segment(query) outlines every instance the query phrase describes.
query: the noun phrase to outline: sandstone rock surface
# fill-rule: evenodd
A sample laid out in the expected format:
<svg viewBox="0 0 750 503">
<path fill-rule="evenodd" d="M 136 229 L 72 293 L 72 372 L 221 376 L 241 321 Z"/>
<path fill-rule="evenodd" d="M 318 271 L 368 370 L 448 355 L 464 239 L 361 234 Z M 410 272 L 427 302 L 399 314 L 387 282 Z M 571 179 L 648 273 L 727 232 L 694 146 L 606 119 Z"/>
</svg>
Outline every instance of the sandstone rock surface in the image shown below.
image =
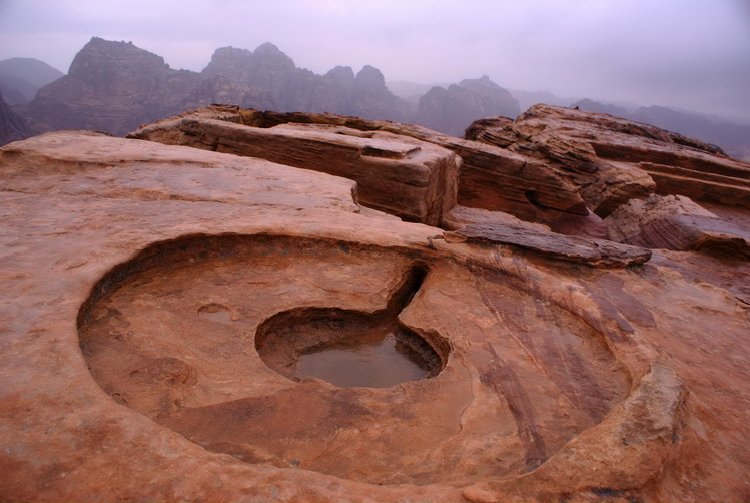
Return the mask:
<svg viewBox="0 0 750 503">
<path fill-rule="evenodd" d="M 354 117 L 344 117 L 332 114 L 282 113 L 223 106 L 212 106 L 187 112 L 179 117 L 200 120 L 215 119 L 254 127 L 271 128 L 292 124 L 301 129 L 321 128 L 325 131 L 355 136 L 380 131 L 413 138 L 438 145 L 454 152 L 463 159 L 458 187 L 458 203 L 467 206 L 506 212 L 526 220 L 551 223 L 566 215 L 588 215 L 588 211 L 577 187 L 566 174 L 548 168 L 541 162 L 496 146 L 446 135 L 421 126 L 384 121 L 377 121 Z M 197 144 L 192 138 L 179 128 L 177 117 L 154 122 L 128 134 L 129 137 L 153 140 L 169 144 Z M 330 126 L 344 127 L 337 131 Z"/>
<path fill-rule="evenodd" d="M 663 248 L 677 250 L 702 250 L 750 259 L 750 233 L 741 227 L 725 220 L 683 196 L 663 196 L 653 195 L 645 199 L 634 199 L 619 208 L 605 220 L 609 230 L 609 239 L 654 248 Z"/>
<path fill-rule="evenodd" d="M 743 207 L 743 185 L 749 183 L 750 166 L 726 157 L 718 150 L 669 132 L 611 117 L 560 108 L 538 106 L 516 121 L 501 117 L 477 121 L 467 132 L 479 141 L 451 137 L 420 126 L 324 114 L 263 112 L 235 107 L 212 106 L 160 121 L 130 133 L 130 137 L 231 152 L 357 178 L 364 203 L 388 211 L 386 199 L 404 208 L 400 195 L 390 195 L 361 159 L 343 172 L 309 154 L 287 154 L 283 148 L 273 148 L 258 139 L 276 137 L 282 129 L 300 135 L 330 133 L 339 137 L 369 138 L 391 134 L 408 143 L 412 137 L 451 150 L 463 160 L 458 176 L 444 177 L 447 198 L 440 208 L 440 218 L 425 221 L 422 210 L 395 213 L 413 220 L 435 223 L 451 229 L 474 222 L 471 239 L 491 239 L 539 250 L 541 241 L 531 237 L 537 233 L 527 221 L 543 223 L 556 232 L 576 235 L 583 239 L 573 240 L 544 231 L 542 240 L 560 251 L 585 246 L 586 253 L 572 252 L 569 258 L 593 263 L 626 264 L 645 256 L 641 251 L 619 249 L 612 243 L 602 247 L 590 239 L 608 239 L 650 247 L 716 249 L 715 243 L 732 243 L 736 251 L 745 249 L 746 236 L 740 228 L 720 218 L 687 222 L 676 208 L 666 206 L 660 217 L 670 214 L 670 223 L 629 217 L 638 229 L 645 225 L 674 227 L 672 237 L 638 240 L 636 234 L 655 236 L 659 229 L 622 232 L 613 231 L 624 219 L 604 221 L 590 207 L 606 215 L 642 197 L 656 197 L 654 191 L 670 193 L 671 185 L 657 186 L 652 177 L 639 167 L 600 158 L 591 143 L 594 137 L 600 142 L 619 142 L 658 156 L 672 155 L 676 158 L 698 157 L 707 165 L 733 171 L 737 184 L 716 184 L 717 174 L 694 170 L 686 186 L 699 185 L 725 204 Z M 257 138 L 252 145 L 239 146 L 236 137 L 238 131 Z M 527 222 L 506 225 L 508 213 Z M 679 196 L 688 204 L 701 208 L 685 196 Z M 310 148 L 326 149 L 326 141 Z M 604 249 L 604 261 L 595 258 Z M 685 186 L 680 185 L 675 193 L 685 192 Z M 454 202 L 454 188 L 457 184 L 457 195 Z M 437 209 L 431 201 L 424 204 Z M 497 223 L 505 229 L 498 233 Z M 534 130 L 543 132 L 534 137 Z"/>
<path fill-rule="evenodd" d="M 411 163 L 405 173 L 429 178 L 444 161 L 467 153 L 484 152 L 490 168 L 502 173 L 509 159 L 533 160 L 541 175 L 579 194 L 575 177 L 544 156 L 447 136 L 420 127 L 326 115 L 280 114 L 216 107 L 149 125 L 126 139 L 88 132 L 51 133 L 1 147 L 0 374 L 0 493 L 10 500 L 69 500 L 460 501 L 745 501 L 750 493 L 745 476 L 750 468 L 750 315 L 750 262 L 734 254 L 711 255 L 689 250 L 652 250 L 554 233 L 545 224 L 566 211 L 539 204 L 540 195 L 514 204 L 502 197 L 502 186 L 487 184 L 488 200 L 502 200 L 515 211 L 538 215 L 536 224 L 490 208 L 457 204 L 445 182 L 440 227 L 398 219 L 364 204 L 366 184 L 329 174 L 270 161 L 280 145 L 289 151 L 276 160 L 296 164 L 292 146 L 304 157 L 327 152 L 351 178 L 366 170 L 368 158 Z M 394 332 L 402 351 L 423 360 L 426 373 L 385 387 L 340 386 L 298 372 L 304 355 L 380 336 L 383 325 Z M 750 221 L 742 207 L 715 204 L 705 210 L 745 232 Z M 270 144 L 250 157 L 210 150 L 256 148 L 262 138 Z M 695 203 L 657 206 L 668 216 Z"/>
<path fill-rule="evenodd" d="M 172 130 L 179 135 L 178 144 L 250 157 L 264 158 L 271 161 L 346 177 L 356 181 L 360 200 L 369 207 L 391 213 L 408 220 L 438 225 L 445 210 L 449 210 L 455 205 L 456 191 L 460 161 L 454 153 L 430 143 L 386 132 L 348 133 L 340 128 L 330 131 L 284 125 L 271 128 L 256 128 L 222 120 L 187 117 L 161 123 L 155 128 L 145 128 L 133 136 L 146 139 L 163 134 L 164 130 Z"/>
<path fill-rule="evenodd" d="M 467 137 L 535 157 L 550 160 L 555 168 L 569 174 L 579 187 L 588 207 L 604 218 L 620 205 L 633 198 L 646 196 L 655 190 L 663 194 L 681 194 L 700 201 L 714 202 L 748 208 L 750 204 L 750 165 L 728 158 L 716 147 L 668 131 L 608 115 L 537 104 L 514 121 L 501 118 L 476 121 L 467 131 Z"/>
</svg>

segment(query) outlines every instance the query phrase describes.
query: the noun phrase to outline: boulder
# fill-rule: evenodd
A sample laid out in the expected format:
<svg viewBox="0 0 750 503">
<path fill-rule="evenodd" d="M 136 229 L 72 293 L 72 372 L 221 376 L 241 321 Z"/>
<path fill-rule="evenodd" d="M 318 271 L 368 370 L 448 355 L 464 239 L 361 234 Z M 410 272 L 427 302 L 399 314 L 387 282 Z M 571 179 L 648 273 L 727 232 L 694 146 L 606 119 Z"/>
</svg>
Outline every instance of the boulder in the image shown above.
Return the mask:
<svg viewBox="0 0 750 503">
<path fill-rule="evenodd" d="M 727 157 L 716 147 L 661 129 L 608 115 L 545 105 L 536 105 L 513 121 L 502 118 L 477 121 L 467 131 L 467 138 L 502 147 L 545 162 L 549 169 L 566 173 L 579 188 L 581 195 L 590 209 L 604 218 L 630 199 L 645 197 L 654 192 L 685 195 L 697 200 L 750 208 L 750 165 Z"/>
<path fill-rule="evenodd" d="M 710 212 L 686 197 L 677 195 L 661 196 L 654 194 L 644 199 L 634 199 L 623 205 L 605 219 L 611 240 L 652 248 L 663 248 L 675 250 L 699 250 L 727 255 L 737 258 L 750 259 L 750 232 Z"/>
</svg>

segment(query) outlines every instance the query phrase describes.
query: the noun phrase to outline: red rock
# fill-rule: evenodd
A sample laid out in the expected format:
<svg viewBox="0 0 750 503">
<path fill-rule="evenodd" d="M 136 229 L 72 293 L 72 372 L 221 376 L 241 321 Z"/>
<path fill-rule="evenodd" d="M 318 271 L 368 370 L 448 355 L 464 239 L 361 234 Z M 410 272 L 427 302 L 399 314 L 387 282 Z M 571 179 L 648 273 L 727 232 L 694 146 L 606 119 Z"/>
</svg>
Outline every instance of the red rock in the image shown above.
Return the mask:
<svg viewBox="0 0 750 503">
<path fill-rule="evenodd" d="M 287 124 L 297 124 L 296 128 L 321 128 L 341 134 L 360 136 L 376 130 L 414 138 L 446 148 L 461 156 L 463 162 L 458 183 L 458 203 L 466 206 L 510 213 L 523 219 L 547 223 L 556 221 L 566 214 L 588 215 L 588 211 L 576 185 L 563 173 L 549 169 L 542 163 L 507 150 L 490 145 L 445 135 L 420 126 L 325 114 L 263 112 L 235 107 L 214 106 L 189 112 L 179 117 L 194 117 L 198 120 L 214 118 L 255 127 L 272 128 Z M 141 138 L 171 144 L 196 143 L 178 128 L 175 119 L 165 119 L 143 127 L 129 134 L 130 138 Z M 331 126 L 342 126 L 347 129 L 331 130 Z"/>
<path fill-rule="evenodd" d="M 455 204 L 455 194 L 460 162 L 451 151 L 408 137 L 385 132 L 352 135 L 340 128 L 334 131 L 308 128 L 287 128 L 280 126 L 269 128 L 252 127 L 221 120 L 194 118 L 184 118 L 161 123 L 155 128 L 145 128 L 131 136 L 164 141 L 164 129 L 179 131 L 178 144 L 244 156 L 267 159 L 275 162 L 347 177 L 357 182 L 359 199 L 369 207 L 397 215 L 407 220 L 437 225 L 441 220 L 444 212 Z"/>
<path fill-rule="evenodd" d="M 536 105 L 513 121 L 504 118 L 479 120 L 467 130 L 467 137 L 548 161 L 549 168 L 569 173 L 579 189 L 589 208 L 604 217 L 632 198 L 644 197 L 655 191 L 665 194 L 681 194 L 699 200 L 750 208 L 750 165 L 727 158 L 714 147 L 655 127 L 607 115 L 545 105 Z"/>
<path fill-rule="evenodd" d="M 647 249 L 551 233 L 546 226 L 482 208 L 443 205 L 443 228 L 404 221 L 357 204 L 352 180 L 251 157 L 82 132 L 62 132 L 33 138 L 0 148 L 1 221 L 0 300 L 0 468 L 0 493 L 8 500 L 157 500 L 400 501 L 586 501 L 608 499 L 651 501 L 743 501 L 750 458 L 750 349 L 743 342 L 750 331 L 746 286 L 750 262 L 686 251 L 656 250 L 646 264 Z M 297 377 L 300 355 L 376 337 L 383 326 L 398 333 L 404 351 L 427 366 L 425 375 L 390 387 L 338 387 L 315 377 Z M 388 140 L 375 151 L 398 157 L 423 129 L 298 115 L 303 119 L 337 125 L 304 129 L 294 124 L 265 130 L 266 137 L 315 139 L 315 148 L 334 157 L 346 145 L 359 155 L 377 145 L 366 130 L 394 128 Z M 272 123 L 279 115 L 223 110 L 240 128 L 219 120 L 222 131 L 246 132 Z M 711 212 L 747 229 L 746 213 L 711 207 Z M 174 142 L 179 128 L 149 126 L 154 138 Z M 215 119 L 191 118 L 185 123 L 202 128 Z M 346 133 L 340 142 L 330 141 L 331 131 Z"/>
<path fill-rule="evenodd" d="M 622 206 L 605 220 L 608 227 L 611 240 L 654 248 L 665 248 L 675 250 L 698 250 L 729 255 L 738 258 L 750 259 L 750 232 L 722 219 L 684 196 L 663 196 L 653 195 L 644 200 L 634 199 Z"/>
</svg>

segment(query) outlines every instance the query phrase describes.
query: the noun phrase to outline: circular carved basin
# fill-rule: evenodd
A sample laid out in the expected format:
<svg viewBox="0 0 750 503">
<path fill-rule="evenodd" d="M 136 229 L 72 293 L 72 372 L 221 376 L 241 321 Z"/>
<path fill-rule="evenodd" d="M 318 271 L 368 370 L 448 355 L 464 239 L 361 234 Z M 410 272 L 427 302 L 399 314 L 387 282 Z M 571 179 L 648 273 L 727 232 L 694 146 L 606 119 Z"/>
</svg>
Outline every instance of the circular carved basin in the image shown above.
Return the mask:
<svg viewBox="0 0 750 503">
<path fill-rule="evenodd" d="M 516 476 L 533 470 L 579 433 L 596 424 L 628 394 L 629 376 L 593 329 L 568 312 L 542 301 L 502 277 L 484 276 L 448 260 L 427 259 L 412 251 L 323 240 L 273 236 L 191 236 L 150 246 L 132 260 L 113 269 L 96 286 L 78 316 L 80 347 L 93 377 L 110 397 L 208 450 L 231 455 L 244 462 L 311 470 L 372 483 L 457 484 Z"/>
<path fill-rule="evenodd" d="M 282 312 L 270 318 L 261 324 L 256 333 L 255 346 L 263 362 L 285 377 L 298 381 L 306 377 L 317 377 L 339 387 L 364 387 L 385 388 L 404 382 L 437 376 L 444 365 L 443 359 L 428 342 L 398 321 L 397 316 L 407 305 L 422 285 L 426 272 L 423 268 L 415 268 L 408 275 L 382 312 L 372 314 L 338 309 L 303 308 Z"/>
</svg>

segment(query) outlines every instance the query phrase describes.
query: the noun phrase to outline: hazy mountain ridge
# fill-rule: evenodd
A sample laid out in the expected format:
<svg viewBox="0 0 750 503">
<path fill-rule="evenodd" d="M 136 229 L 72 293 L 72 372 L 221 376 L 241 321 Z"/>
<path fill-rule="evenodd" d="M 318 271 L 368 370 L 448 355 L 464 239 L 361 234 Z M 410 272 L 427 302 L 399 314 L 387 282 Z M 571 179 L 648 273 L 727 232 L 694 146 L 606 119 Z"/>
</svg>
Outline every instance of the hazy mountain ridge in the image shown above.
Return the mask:
<svg viewBox="0 0 750 503">
<path fill-rule="evenodd" d="M 548 91 L 506 90 L 486 76 L 454 84 L 437 86 L 404 81 L 390 82 L 396 92 L 391 91 L 381 71 L 367 64 L 356 74 L 349 66 L 337 66 L 322 75 L 297 67 L 292 59 L 271 43 L 264 43 L 253 51 L 231 47 L 218 48 L 202 72 L 171 69 L 160 56 L 125 42 L 108 41 L 94 36 L 77 54 L 67 75 L 39 61 L 21 57 L 0 61 L 0 92 L 5 98 L 6 110 L 25 119 L 27 134 L 63 129 L 85 128 L 123 134 L 146 122 L 212 103 L 229 103 L 251 108 L 287 111 L 323 112 L 421 124 L 446 133 L 462 137 L 465 128 L 476 119 L 499 115 L 514 118 L 530 105 L 540 102 L 570 106 L 574 98 L 559 97 Z M 582 109 L 606 113 L 672 130 L 716 144 L 735 157 L 750 159 L 750 126 L 735 124 L 699 114 L 659 107 L 622 106 L 588 99 L 576 101 Z M 35 84 L 55 79 L 37 91 Z M 414 91 L 424 94 L 406 96 Z M 9 72 L 3 82 L 3 71 Z"/>
<path fill-rule="evenodd" d="M 466 79 L 457 84 L 450 85 L 448 88 L 434 87 L 421 97 L 418 105 L 415 122 L 439 131 L 458 136 L 463 136 L 464 130 L 478 118 L 494 116 L 516 117 L 521 111 L 518 101 L 505 89 L 501 87 L 485 75 L 478 79 Z"/>
<path fill-rule="evenodd" d="M 408 104 L 388 91 L 382 72 L 366 65 L 356 76 L 350 67 L 336 67 L 323 76 L 297 67 L 291 59 L 271 43 L 263 44 L 254 51 L 229 47 L 217 49 L 208 65 L 200 72 L 171 69 L 161 57 L 128 43 L 109 41 L 94 36 L 75 57 L 68 74 L 41 89 L 26 110 L 33 129 L 38 132 L 59 129 L 78 128 L 97 129 L 121 135 L 145 122 L 215 102 L 231 103 L 247 107 L 285 111 L 297 110 L 339 113 L 373 118 L 406 121 Z"/>
<path fill-rule="evenodd" d="M 39 89 L 63 76 L 63 73 L 44 62 L 33 58 L 11 58 L 0 61 L 0 89 L 7 103 L 12 105 L 26 103 L 32 100 Z"/>
<path fill-rule="evenodd" d="M 32 134 L 25 121 L 17 114 L 16 114 L 4 100 L 0 92 L 0 145 L 28 137 Z"/>
<path fill-rule="evenodd" d="M 750 161 L 750 125 L 737 124 L 729 122 L 720 122 L 720 119 L 712 119 L 700 114 L 674 110 L 666 107 L 658 106 L 641 106 L 634 110 L 629 110 L 619 106 L 588 99 L 578 100 L 574 105 L 585 111 L 604 113 L 640 122 L 679 133 L 689 137 L 697 138 L 721 147 L 730 156 Z"/>
</svg>

